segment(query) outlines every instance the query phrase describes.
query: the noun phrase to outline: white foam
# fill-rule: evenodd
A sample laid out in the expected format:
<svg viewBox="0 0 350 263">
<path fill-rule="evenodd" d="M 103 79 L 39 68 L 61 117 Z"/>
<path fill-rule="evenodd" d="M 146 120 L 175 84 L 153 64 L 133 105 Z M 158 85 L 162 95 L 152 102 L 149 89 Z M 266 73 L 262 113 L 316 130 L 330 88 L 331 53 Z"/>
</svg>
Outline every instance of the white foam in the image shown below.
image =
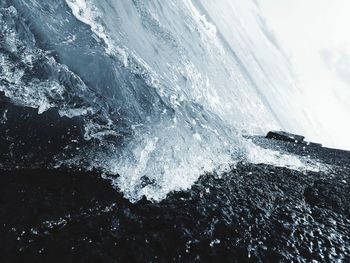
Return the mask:
<svg viewBox="0 0 350 263">
<path fill-rule="evenodd" d="M 263 148 L 259 146 L 248 140 L 245 142 L 246 154 L 245 158 L 248 163 L 259 164 L 266 164 L 275 166 L 280 167 L 286 167 L 286 168 L 303 172 L 308 171 L 319 172 L 321 171 L 326 172 L 329 168 L 328 166 L 315 160 L 311 159 L 307 157 L 303 157 L 295 155 L 289 153 L 285 153 L 280 151 Z"/>
<path fill-rule="evenodd" d="M 231 2 L 223 1 L 228 8 L 221 18 L 221 12 L 215 13 L 216 3 L 212 4 L 213 10 L 212 15 L 220 28 L 212 22 L 207 14 L 202 14 L 192 0 L 162 1 L 163 8 L 156 11 L 150 1 L 135 0 L 129 1 L 66 0 L 67 5 L 77 19 L 91 28 L 92 37 L 101 43 L 109 57 L 115 58 L 129 69 L 122 73 L 118 83 L 108 86 L 110 94 L 93 89 L 102 87 L 90 87 L 92 91 L 102 94 L 120 95 L 129 80 L 124 81 L 123 77 L 134 74 L 136 79 L 141 78 L 148 85 L 137 85 L 141 82 L 130 80 L 133 89 L 154 89 L 158 94 L 141 102 L 150 109 L 149 117 L 140 112 L 143 119 L 137 122 L 132 119 L 126 121 L 132 129 L 128 138 L 118 134 L 118 120 L 114 122 L 108 112 L 113 111 L 112 107 L 117 105 L 107 98 L 100 104 L 107 107 L 101 110 L 103 125 L 93 118 L 86 118 L 85 129 L 85 139 L 90 141 L 92 146 L 80 148 L 76 156 L 66 162 L 76 166 L 86 162 L 87 168 L 100 168 L 112 175 L 113 184 L 131 201 L 138 201 L 144 196 L 151 200 L 159 201 L 166 197 L 169 192 L 188 189 L 204 173 L 222 172 L 236 162 L 243 160 L 253 163 L 263 163 L 300 170 L 319 169 L 318 164 L 298 157 L 260 148 L 242 140 L 237 130 L 244 129 L 250 132 L 276 128 L 277 122 L 273 111 L 264 102 L 253 83 L 270 94 L 269 83 L 273 80 L 267 77 L 265 70 L 276 73 L 276 79 L 284 79 L 284 72 L 278 74 L 273 70 L 282 64 L 269 68 L 264 58 L 276 58 L 275 49 L 270 53 L 268 48 L 261 53 L 262 46 L 251 45 L 251 41 L 266 41 L 256 24 L 255 17 L 247 16 L 251 4 L 240 18 Z M 28 84 L 22 81 L 24 71 L 12 66 L 4 56 L 0 61 L 4 61 L 5 76 L 13 85 L 8 88 L 2 87 L 6 95 L 29 106 L 38 108 L 40 114 L 51 107 L 58 106 L 61 115 L 70 117 L 91 115 L 97 113 L 93 105 L 79 108 L 67 106 L 64 95 L 67 90 L 57 81 L 32 81 Z M 235 18 L 235 27 L 229 30 L 226 23 L 228 18 Z M 244 65 L 254 65 L 252 72 L 245 72 Z M 52 65 L 60 69 L 68 70 L 51 59 Z M 112 72 L 121 65 L 117 63 L 106 69 Z M 33 57 L 25 56 L 29 68 L 33 62 Z M 158 100 L 165 104 L 164 108 L 158 109 Z M 239 51 L 236 56 L 230 52 L 230 48 Z M 285 96 L 278 106 L 290 100 Z M 70 95 L 76 96 L 77 90 L 69 90 Z M 131 101 L 130 108 L 141 103 Z M 113 136 L 118 139 L 111 143 L 108 139 Z M 139 94 L 154 94 L 147 90 Z M 91 91 L 83 85 L 80 90 Z M 113 87 L 118 91 L 113 93 Z"/>
<path fill-rule="evenodd" d="M 111 174 L 119 174 L 118 178 L 112 178 L 115 186 L 131 201 L 136 201 L 146 196 L 149 200 L 161 201 L 171 191 L 189 189 L 202 174 L 227 168 L 231 164 L 241 160 L 241 156 L 236 152 L 245 152 L 244 159 L 248 162 L 269 164 L 298 170 L 317 169 L 317 164 L 311 163 L 294 156 L 264 149 L 248 143 L 241 143 L 237 132 L 226 132 L 227 126 L 251 131 L 277 128 L 276 120 L 255 89 L 239 62 L 229 51 L 222 38 L 235 42 L 230 48 L 236 48 L 245 65 L 254 62 L 253 78 L 262 88 L 267 87 L 270 80 L 262 69 L 257 67 L 257 61 L 252 59 L 256 48 L 262 49 L 258 42 L 251 46 L 249 41 L 264 41 L 263 47 L 269 46 L 256 24 L 255 17 L 248 15 L 251 4 L 243 4 L 243 17 L 238 17 L 234 5 L 225 1 L 223 5 L 229 8 L 224 12 L 226 17 L 215 17 L 216 22 L 221 22 L 221 28 L 217 28 L 207 15 L 202 13 L 192 0 L 180 0 L 163 2 L 165 13 L 160 10 L 156 10 L 146 2 L 136 0 L 132 2 L 108 2 L 113 8 L 110 13 L 104 10 L 109 6 L 102 2 L 95 2 L 91 0 L 65 0 L 76 18 L 91 27 L 92 32 L 104 42 L 109 53 L 120 52 L 115 48 L 122 46 L 126 56 L 117 57 L 134 73 L 140 74 L 150 86 L 156 88 L 158 93 L 175 111 L 172 123 L 152 123 L 153 127 L 133 124 L 133 137 L 124 143 L 122 149 L 111 145 L 98 149 L 89 149 L 80 158 L 91 160 L 89 166 L 102 168 Z M 86 139 L 97 136 L 103 141 L 103 136 L 108 132 L 108 128 L 98 127 L 93 123 L 87 123 L 86 128 Z M 192 105 L 188 102 L 195 102 L 203 107 L 202 111 L 209 120 L 204 121 L 190 111 L 195 109 L 185 110 L 185 106 Z M 235 25 L 233 33 L 228 32 L 226 23 L 229 16 L 235 16 Z M 284 62 L 273 49 L 267 56 L 277 58 L 278 62 Z M 272 72 L 277 63 L 271 67 L 263 60 L 259 60 Z M 251 29 L 255 37 L 246 34 Z M 218 35 L 219 29 L 227 34 L 221 33 L 221 39 Z M 133 61 L 134 65 L 129 65 L 126 60 Z M 228 38 L 235 33 L 235 39 Z M 213 12 L 207 12 L 213 15 L 218 15 Z"/>
<path fill-rule="evenodd" d="M 114 55 L 118 55 L 126 68 L 128 65 L 128 54 L 126 50 L 122 48 L 117 46 L 116 44 L 111 41 L 108 35 L 105 31 L 104 26 L 97 21 L 101 20 L 100 16 L 97 10 L 95 9 L 93 4 L 88 0 L 65 0 L 67 4 L 72 11 L 73 15 L 80 21 L 84 23 L 89 26 L 94 34 L 103 41 L 106 46 L 106 50 L 107 54 Z"/>
</svg>

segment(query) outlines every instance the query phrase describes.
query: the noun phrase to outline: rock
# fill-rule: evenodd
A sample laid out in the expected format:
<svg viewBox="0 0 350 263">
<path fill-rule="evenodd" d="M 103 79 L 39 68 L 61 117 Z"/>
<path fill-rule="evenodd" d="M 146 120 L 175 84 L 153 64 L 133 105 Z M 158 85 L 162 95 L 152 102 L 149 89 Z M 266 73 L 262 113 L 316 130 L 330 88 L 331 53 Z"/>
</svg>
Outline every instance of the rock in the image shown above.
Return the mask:
<svg viewBox="0 0 350 263">
<path fill-rule="evenodd" d="M 269 131 L 265 138 L 279 140 L 289 142 L 298 143 L 302 144 L 306 142 L 304 142 L 305 137 L 303 136 L 297 135 L 282 131 Z"/>
<path fill-rule="evenodd" d="M 83 142 L 83 127 L 80 118 L 72 118 L 60 117 L 56 109 L 51 109 L 41 114 L 38 114 L 38 109 L 27 107 L 18 106 L 14 104 L 0 92 L 0 116 L 4 116 L 0 122 L 0 158 L 2 166 L 19 166 L 30 167 L 34 164 L 48 166 L 56 154 L 63 153 L 63 149 L 69 145 L 73 148 L 78 144 Z"/>
<path fill-rule="evenodd" d="M 302 172 L 261 164 L 238 163 L 235 168 L 219 177 L 209 174 L 203 175 L 189 191 L 170 193 L 168 198 L 159 203 L 154 203 L 144 200 L 135 204 L 130 203 L 96 172 L 87 172 L 68 169 L 16 169 L 0 171 L 0 243 L 5 245 L 0 246 L 0 262 L 41 262 L 45 261 L 58 262 L 212 262 L 332 262 L 340 261 L 348 262 L 350 258 L 350 228 L 349 185 L 342 182 L 350 179 L 350 152 L 319 148 L 309 148 L 307 154 L 334 165 L 332 170 L 325 172 Z M 303 153 L 302 147 L 297 148 L 287 143 L 268 139 L 270 149 L 274 145 L 289 151 Z"/>
</svg>

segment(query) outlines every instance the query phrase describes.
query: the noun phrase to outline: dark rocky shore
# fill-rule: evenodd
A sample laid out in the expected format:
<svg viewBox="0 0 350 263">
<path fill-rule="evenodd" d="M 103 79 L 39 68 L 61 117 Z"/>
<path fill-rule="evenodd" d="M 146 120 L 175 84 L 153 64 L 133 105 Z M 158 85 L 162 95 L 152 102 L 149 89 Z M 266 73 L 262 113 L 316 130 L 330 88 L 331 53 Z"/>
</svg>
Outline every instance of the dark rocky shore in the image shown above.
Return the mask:
<svg viewBox="0 0 350 263">
<path fill-rule="evenodd" d="M 12 162 L 39 145 L 38 154 L 43 156 L 45 162 L 50 163 L 49 157 L 62 150 L 56 141 L 79 138 L 79 121 L 62 119 L 52 123 L 56 113 L 50 112 L 37 116 L 27 108 L 25 115 L 21 107 L 7 108 L 6 129 L 1 131 L 0 212 L 0 262 L 216 262 L 313 262 L 350 262 L 350 152 L 323 148 L 319 145 L 254 137 L 251 139 L 258 145 L 315 159 L 332 166 L 327 172 L 302 172 L 261 164 L 240 163 L 229 172 L 221 175 L 203 175 L 190 191 L 173 193 L 160 203 L 151 203 L 146 200 L 133 204 L 124 199 L 106 180 L 101 179 L 98 172 L 87 172 L 68 169 L 40 168 L 42 163 L 28 157 L 20 162 L 36 164 L 29 168 L 24 168 Z M 25 125 L 26 114 L 32 114 L 29 119 L 45 117 L 46 131 L 37 137 L 52 136 L 42 146 L 36 137 L 38 126 L 30 124 L 25 132 L 14 133 L 14 129 Z M 33 141 L 26 140 L 28 131 L 32 131 Z M 7 143 L 10 135 L 14 143 Z M 60 133 L 70 135 L 63 138 Z"/>
<path fill-rule="evenodd" d="M 99 178 L 98 174 L 66 170 L 20 169 L 0 172 L 0 224 L 1 262 L 218 262 L 310 262 L 314 260 L 321 262 L 350 261 L 350 180 L 349 153 L 324 148 L 311 151 L 321 159 L 340 165 L 327 173 L 301 172 L 265 165 L 240 164 L 230 172 L 221 176 L 205 175 L 188 192 L 174 193 L 161 203 L 152 203 L 145 201 L 135 204 L 131 204 L 110 187 L 110 183 Z"/>
</svg>

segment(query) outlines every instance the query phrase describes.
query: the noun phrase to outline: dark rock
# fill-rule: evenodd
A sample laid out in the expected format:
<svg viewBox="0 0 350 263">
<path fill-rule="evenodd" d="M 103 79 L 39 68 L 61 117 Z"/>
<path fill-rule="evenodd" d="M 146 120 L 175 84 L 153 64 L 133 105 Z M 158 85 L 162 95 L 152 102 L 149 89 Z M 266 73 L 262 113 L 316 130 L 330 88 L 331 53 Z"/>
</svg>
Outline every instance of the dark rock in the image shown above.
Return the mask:
<svg viewBox="0 0 350 263">
<path fill-rule="evenodd" d="M 279 140 L 289 142 L 300 143 L 304 143 L 305 136 L 302 136 L 282 131 L 269 131 L 265 138 Z"/>
<path fill-rule="evenodd" d="M 160 203 L 152 203 L 144 198 L 134 205 L 127 200 L 104 179 L 98 171 L 88 172 L 65 168 L 55 169 L 51 165 L 53 157 L 69 145 L 73 146 L 83 144 L 81 119 L 58 118 L 58 113 L 54 109 L 38 115 L 36 109 L 20 107 L 0 96 L 0 122 L 5 124 L 0 127 L 0 222 L 0 262 L 218 262 L 350 262 L 350 213 L 350 152 L 330 149 L 303 142 L 304 138 L 282 133 L 283 140 L 258 137 L 252 137 L 253 142 L 259 146 L 291 154 L 330 165 L 324 172 L 303 172 L 261 164 L 260 165 L 240 163 L 230 171 L 219 176 L 211 174 L 203 175 L 189 191 L 172 193 Z M 157 183 L 144 176 L 142 186 L 151 185 Z"/>
<path fill-rule="evenodd" d="M 327 172 L 301 172 L 267 165 L 239 164 L 229 172 L 219 177 L 209 174 L 203 175 L 190 191 L 172 193 L 162 202 L 154 203 L 144 200 L 135 204 L 131 204 L 112 188 L 109 182 L 100 178 L 99 173 L 61 169 L 57 170 L 43 169 L 25 169 L 0 172 L 0 243 L 5 245 L 0 246 L 0 262 L 166 262 L 309 262 L 314 261 L 323 262 L 350 261 L 350 226 L 349 207 L 350 153 L 322 148 L 318 149 L 310 148 L 307 154 L 317 156 L 321 160 L 333 163 L 334 167 Z M 295 147 L 290 144 L 268 140 L 270 149 L 274 145 L 292 151 L 303 153 L 303 147 Z"/>
<path fill-rule="evenodd" d="M 18 106 L 13 103 L 0 92 L 0 160 L 1 165 L 12 167 L 16 166 L 33 167 L 36 163 L 36 166 L 47 166 L 51 164 L 54 157 L 58 154 L 63 152 L 63 149 L 69 145 L 72 148 L 83 142 L 83 131 L 82 120 L 78 118 L 74 118 L 70 119 L 65 117 L 60 117 L 56 109 L 51 109 L 39 115 L 38 110 L 33 108 Z"/>
</svg>

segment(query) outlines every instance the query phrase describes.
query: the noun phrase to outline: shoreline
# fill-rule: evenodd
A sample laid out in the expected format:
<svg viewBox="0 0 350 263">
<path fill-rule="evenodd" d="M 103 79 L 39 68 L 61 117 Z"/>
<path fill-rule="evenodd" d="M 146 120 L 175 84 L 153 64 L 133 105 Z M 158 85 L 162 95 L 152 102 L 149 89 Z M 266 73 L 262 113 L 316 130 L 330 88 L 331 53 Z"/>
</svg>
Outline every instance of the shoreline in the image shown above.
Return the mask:
<svg viewBox="0 0 350 263">
<path fill-rule="evenodd" d="M 146 200 L 133 204 L 123 198 L 121 194 L 112 188 L 109 182 L 100 178 L 97 173 L 59 169 L 55 170 L 39 169 L 0 171 L 0 179 L 1 243 L 7 245 L 0 248 L 0 260 L 4 262 L 30 261 L 71 262 L 92 262 L 96 260 L 106 262 L 167 262 L 171 261 L 182 262 L 240 262 L 313 261 L 346 261 L 350 259 L 350 165 L 349 161 L 350 153 L 322 148 L 313 148 L 312 154 L 319 154 L 319 159 L 334 161 L 340 166 L 329 173 L 302 172 L 261 164 L 257 165 L 240 163 L 231 171 L 220 176 L 203 175 L 189 191 L 172 193 L 160 203 L 153 203 Z M 268 140 L 270 147 L 294 147 L 284 142 Z M 256 138 L 262 143 L 268 141 L 262 138 Z"/>
</svg>

